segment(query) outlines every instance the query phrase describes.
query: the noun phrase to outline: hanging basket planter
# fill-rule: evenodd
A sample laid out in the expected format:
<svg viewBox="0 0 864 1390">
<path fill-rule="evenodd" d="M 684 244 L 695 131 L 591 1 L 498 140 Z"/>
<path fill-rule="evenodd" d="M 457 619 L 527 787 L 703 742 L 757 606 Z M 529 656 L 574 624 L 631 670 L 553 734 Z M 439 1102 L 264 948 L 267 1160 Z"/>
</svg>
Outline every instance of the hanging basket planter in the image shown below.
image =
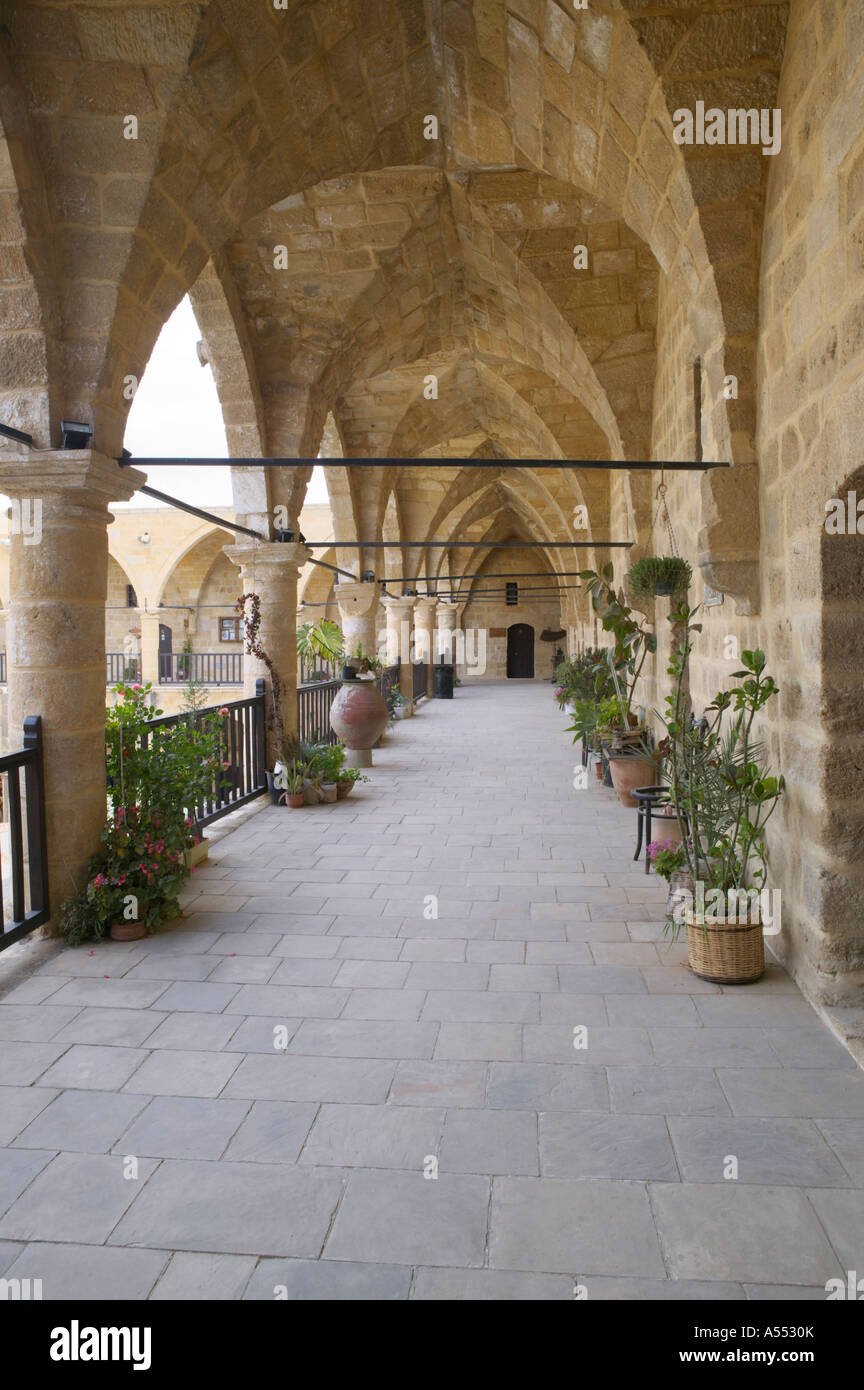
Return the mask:
<svg viewBox="0 0 864 1390">
<path fill-rule="evenodd" d="M 659 596 L 672 596 L 687 593 L 692 579 L 692 571 L 688 562 L 677 556 L 645 556 L 634 564 L 628 574 L 630 588 L 635 598 L 644 599 Z"/>
</svg>

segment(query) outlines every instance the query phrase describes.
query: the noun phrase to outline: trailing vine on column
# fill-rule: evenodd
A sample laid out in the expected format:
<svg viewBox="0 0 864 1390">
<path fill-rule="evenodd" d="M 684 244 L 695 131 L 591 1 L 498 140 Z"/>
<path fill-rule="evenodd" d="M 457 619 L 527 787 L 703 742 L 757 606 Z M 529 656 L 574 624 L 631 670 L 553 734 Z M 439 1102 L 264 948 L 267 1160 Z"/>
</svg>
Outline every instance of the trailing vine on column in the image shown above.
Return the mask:
<svg viewBox="0 0 864 1390">
<path fill-rule="evenodd" d="M 264 665 L 270 675 L 272 704 L 273 724 L 278 737 L 278 744 L 280 751 L 286 742 L 282 712 L 282 681 L 279 673 L 271 658 L 261 643 L 259 635 L 261 622 L 261 597 L 255 592 L 248 592 L 241 595 L 236 601 L 235 610 L 244 622 L 244 640 L 246 653 L 255 657 Z"/>
</svg>

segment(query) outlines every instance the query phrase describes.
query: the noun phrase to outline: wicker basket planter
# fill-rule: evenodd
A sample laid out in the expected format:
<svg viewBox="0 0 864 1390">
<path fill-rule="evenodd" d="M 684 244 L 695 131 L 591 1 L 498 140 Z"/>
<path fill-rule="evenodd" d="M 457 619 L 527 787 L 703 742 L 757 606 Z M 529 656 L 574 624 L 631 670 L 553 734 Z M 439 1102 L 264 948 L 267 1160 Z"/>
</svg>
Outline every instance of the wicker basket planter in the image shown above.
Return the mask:
<svg viewBox="0 0 864 1390">
<path fill-rule="evenodd" d="M 758 910 L 752 915 L 756 919 L 739 922 L 696 914 L 688 908 L 684 913 L 690 967 L 698 977 L 717 984 L 743 984 L 753 982 L 762 976 L 765 967 L 763 934 L 761 916 Z"/>
</svg>

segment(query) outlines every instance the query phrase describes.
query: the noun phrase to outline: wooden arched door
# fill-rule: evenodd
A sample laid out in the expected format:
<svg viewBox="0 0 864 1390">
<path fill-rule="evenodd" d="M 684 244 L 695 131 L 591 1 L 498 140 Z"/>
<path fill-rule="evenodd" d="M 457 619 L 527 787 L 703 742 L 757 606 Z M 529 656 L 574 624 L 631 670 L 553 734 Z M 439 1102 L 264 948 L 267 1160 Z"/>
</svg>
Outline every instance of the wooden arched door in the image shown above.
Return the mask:
<svg viewBox="0 0 864 1390">
<path fill-rule="evenodd" d="M 519 623 L 509 626 L 507 634 L 507 677 L 511 679 L 529 679 L 534 677 L 534 627 L 528 624 Z"/>
</svg>

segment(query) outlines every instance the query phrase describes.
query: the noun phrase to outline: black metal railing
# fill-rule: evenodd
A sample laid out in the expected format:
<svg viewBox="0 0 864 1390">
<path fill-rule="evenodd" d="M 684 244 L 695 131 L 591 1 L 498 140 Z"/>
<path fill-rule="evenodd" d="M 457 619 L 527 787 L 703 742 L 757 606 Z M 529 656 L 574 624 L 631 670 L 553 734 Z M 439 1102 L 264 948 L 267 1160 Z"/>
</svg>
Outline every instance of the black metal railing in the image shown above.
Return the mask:
<svg viewBox="0 0 864 1390">
<path fill-rule="evenodd" d="M 5 650 L 0 653 L 0 684 L 7 684 L 7 655 Z"/>
<path fill-rule="evenodd" d="M 311 658 L 298 657 L 298 686 L 336 680 L 340 678 L 341 661 L 330 661 L 317 657 Z"/>
<path fill-rule="evenodd" d="M 413 675 L 412 682 L 412 690 L 413 700 L 415 701 L 426 696 L 427 688 L 428 667 L 426 663 L 422 662 L 414 662 L 412 668 Z"/>
<path fill-rule="evenodd" d="M 183 684 L 191 680 L 212 686 L 243 685 L 243 656 L 241 652 L 218 653 L 206 652 L 202 653 L 159 653 L 159 684 Z"/>
<path fill-rule="evenodd" d="M 24 720 L 23 748 L 0 757 L 0 793 L 2 800 L 0 832 L 0 952 L 47 921 L 49 914 L 43 756 L 40 717 L 31 717 Z"/>
<path fill-rule="evenodd" d="M 330 710 L 341 687 L 341 680 L 329 680 L 297 685 L 297 723 L 298 737 L 305 741 L 337 743 L 337 737 L 330 727 Z"/>
<path fill-rule="evenodd" d="M 398 663 L 386 667 L 376 675 L 376 686 L 390 709 L 391 697 L 393 690 L 399 688 L 400 668 Z"/>
<path fill-rule="evenodd" d="M 199 826 L 205 826 L 267 792 L 266 767 L 265 698 L 263 680 L 257 680 L 255 696 L 224 704 L 211 706 L 196 712 L 165 716 L 148 721 L 141 743 L 146 747 L 149 740 L 149 731 L 178 725 L 182 722 L 200 725 L 205 719 L 221 710 L 228 710 L 221 722 L 222 731 L 221 761 L 226 764 L 221 785 L 194 807 L 187 807 L 188 814 L 194 816 Z"/>
<path fill-rule="evenodd" d="M 106 652 L 106 686 L 112 686 L 121 682 L 128 683 L 141 683 L 141 656 L 134 655 L 128 658 L 125 653 Z"/>
</svg>

